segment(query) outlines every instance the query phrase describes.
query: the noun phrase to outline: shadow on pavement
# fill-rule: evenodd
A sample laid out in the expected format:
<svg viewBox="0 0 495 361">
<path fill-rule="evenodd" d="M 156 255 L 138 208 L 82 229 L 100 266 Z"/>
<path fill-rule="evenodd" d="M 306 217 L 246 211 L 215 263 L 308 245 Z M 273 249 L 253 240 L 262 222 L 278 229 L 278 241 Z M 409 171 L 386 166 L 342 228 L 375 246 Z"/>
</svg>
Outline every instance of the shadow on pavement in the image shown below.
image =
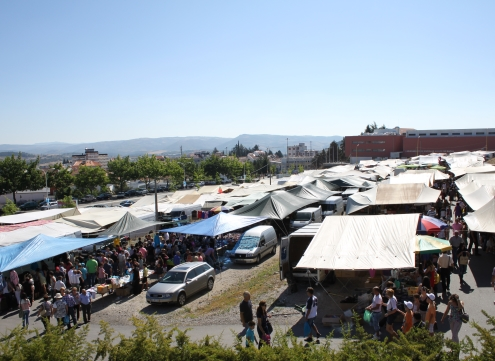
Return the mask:
<svg viewBox="0 0 495 361">
<path fill-rule="evenodd" d="M 476 287 L 491 287 L 491 275 L 493 270 L 494 262 L 494 257 L 492 254 L 484 253 L 480 253 L 480 256 L 472 256 L 469 264 L 469 268 L 472 273 L 476 283 Z"/>
</svg>

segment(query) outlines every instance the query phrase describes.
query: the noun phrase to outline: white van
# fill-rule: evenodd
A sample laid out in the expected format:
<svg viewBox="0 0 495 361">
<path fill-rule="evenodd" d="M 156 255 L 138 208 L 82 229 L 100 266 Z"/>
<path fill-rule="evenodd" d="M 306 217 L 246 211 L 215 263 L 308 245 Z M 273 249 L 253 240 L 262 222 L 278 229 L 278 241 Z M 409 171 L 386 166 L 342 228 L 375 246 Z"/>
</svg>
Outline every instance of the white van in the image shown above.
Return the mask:
<svg viewBox="0 0 495 361">
<path fill-rule="evenodd" d="M 240 238 L 232 250 L 232 254 L 231 257 L 235 263 L 259 263 L 263 257 L 270 253 L 274 255 L 276 253 L 277 241 L 277 236 L 273 226 L 257 226 L 246 231 Z"/>
<path fill-rule="evenodd" d="M 310 207 L 296 212 L 294 219 L 292 219 L 290 224 L 291 228 L 298 229 L 303 227 L 313 222 L 320 223 L 322 222 L 322 210 L 321 206 L 319 207 Z"/>
<path fill-rule="evenodd" d="M 320 203 L 323 211 L 323 216 L 342 215 L 344 212 L 344 204 L 342 196 L 330 196 L 330 197 Z"/>
</svg>

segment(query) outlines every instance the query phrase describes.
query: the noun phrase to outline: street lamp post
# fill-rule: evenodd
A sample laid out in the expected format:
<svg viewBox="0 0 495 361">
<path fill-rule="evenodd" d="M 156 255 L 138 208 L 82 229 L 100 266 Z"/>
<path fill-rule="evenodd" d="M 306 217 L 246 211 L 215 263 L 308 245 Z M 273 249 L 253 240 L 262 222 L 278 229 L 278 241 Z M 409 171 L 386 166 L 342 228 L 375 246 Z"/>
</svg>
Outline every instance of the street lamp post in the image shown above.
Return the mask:
<svg viewBox="0 0 495 361">
<path fill-rule="evenodd" d="M 420 136 L 418 136 L 417 145 L 417 156 L 419 156 L 419 148 Z"/>
<path fill-rule="evenodd" d="M 358 162 L 358 148 L 360 144 L 357 144 L 356 149 L 356 165 Z"/>
<path fill-rule="evenodd" d="M 51 208 L 50 207 L 49 198 L 49 191 L 47 181 L 47 174 L 46 170 L 44 170 L 40 168 L 39 170 L 43 172 L 45 176 L 45 182 L 46 196 L 45 200 L 47 203 L 47 209 Z M 47 170 L 54 170 L 54 168 L 50 168 Z"/>
</svg>

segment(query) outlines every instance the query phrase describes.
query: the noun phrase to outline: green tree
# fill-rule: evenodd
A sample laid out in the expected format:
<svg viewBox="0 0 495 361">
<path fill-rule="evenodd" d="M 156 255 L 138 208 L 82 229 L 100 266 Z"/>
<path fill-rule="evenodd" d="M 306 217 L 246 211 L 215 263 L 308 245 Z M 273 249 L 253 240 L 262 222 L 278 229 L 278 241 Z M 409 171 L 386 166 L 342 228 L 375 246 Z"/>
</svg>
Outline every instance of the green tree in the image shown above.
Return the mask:
<svg viewBox="0 0 495 361">
<path fill-rule="evenodd" d="M 71 188 L 70 188 L 74 181 L 74 177 L 72 176 L 71 172 L 60 163 L 58 163 L 53 166 L 51 170 L 47 172 L 48 186 L 55 189 L 56 198 L 61 199 L 66 196 L 71 194 Z"/>
<path fill-rule="evenodd" d="M 62 208 L 72 208 L 76 207 L 76 205 L 74 201 L 73 201 L 71 196 L 70 195 L 66 195 L 62 200 Z"/>
<path fill-rule="evenodd" d="M 6 203 L 2 208 L 2 214 L 5 216 L 14 214 L 19 211 L 19 209 L 14 202 L 9 199 L 5 197 L 6 201 Z"/>
<path fill-rule="evenodd" d="M 110 182 L 106 174 L 105 170 L 99 167 L 95 167 L 81 166 L 78 173 L 75 177 L 74 183 L 77 188 L 83 193 L 96 194 L 96 190 L 98 186 L 102 188 L 106 186 Z"/>
<path fill-rule="evenodd" d="M 365 133 L 372 133 L 377 129 L 386 129 L 386 127 L 387 126 L 383 125 L 380 127 L 377 126 L 376 122 L 371 123 L 373 124 L 368 124 L 365 129 Z"/>
<path fill-rule="evenodd" d="M 127 182 L 133 178 L 134 174 L 133 164 L 128 156 L 122 158 L 119 154 L 116 158 L 108 162 L 108 174 L 110 182 L 116 186 L 118 191 L 122 192 L 126 190 L 126 186 Z"/>
<path fill-rule="evenodd" d="M 304 166 L 300 165 L 299 164 L 298 171 L 299 173 L 303 173 L 304 171 Z"/>
<path fill-rule="evenodd" d="M 184 180 L 184 169 L 183 165 L 178 162 L 177 160 L 173 159 L 166 159 L 164 163 L 164 176 L 172 183 L 173 189 L 176 189 L 177 185 L 181 184 Z M 186 172 L 188 166 L 186 164 Z"/>
<path fill-rule="evenodd" d="M 2 161 L 0 161 L 0 182 L 1 180 L 0 189 L 5 193 L 12 193 L 13 202 L 16 203 L 16 192 L 30 190 L 39 190 L 45 186 L 45 178 L 41 171 L 37 169 L 39 162 L 39 158 L 32 162 L 26 162 L 21 156 L 20 152 L 16 158 L 14 155 L 7 157 Z"/>
<path fill-rule="evenodd" d="M 165 175 L 165 167 L 164 162 L 157 159 L 155 155 L 150 155 L 146 154 L 137 158 L 134 168 L 136 177 L 145 180 L 146 188 L 149 189 L 149 186 L 152 181 L 156 182 Z"/>
<path fill-rule="evenodd" d="M 279 157 L 277 158 L 282 158 L 284 157 L 282 152 L 279 150 L 276 152 L 275 151 L 275 156 Z"/>
</svg>

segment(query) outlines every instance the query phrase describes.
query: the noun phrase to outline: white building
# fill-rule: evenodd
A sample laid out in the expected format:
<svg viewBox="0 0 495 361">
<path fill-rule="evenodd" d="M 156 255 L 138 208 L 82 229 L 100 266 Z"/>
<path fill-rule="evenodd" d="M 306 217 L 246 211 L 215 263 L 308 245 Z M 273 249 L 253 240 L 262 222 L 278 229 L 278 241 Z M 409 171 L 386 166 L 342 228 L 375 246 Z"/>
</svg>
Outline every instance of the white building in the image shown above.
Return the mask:
<svg viewBox="0 0 495 361">
<path fill-rule="evenodd" d="M 306 143 L 300 143 L 297 145 L 289 146 L 288 149 L 288 156 L 291 157 L 314 157 L 317 153 L 317 151 L 313 150 L 308 150 L 306 145 L 304 144 Z"/>
<path fill-rule="evenodd" d="M 108 160 L 108 154 L 102 154 L 92 148 L 85 148 L 85 153 L 74 155 L 72 155 L 72 161 L 73 165 L 76 161 L 89 161 L 98 162 L 101 166 L 103 169 L 107 170 L 109 158 Z"/>
</svg>

